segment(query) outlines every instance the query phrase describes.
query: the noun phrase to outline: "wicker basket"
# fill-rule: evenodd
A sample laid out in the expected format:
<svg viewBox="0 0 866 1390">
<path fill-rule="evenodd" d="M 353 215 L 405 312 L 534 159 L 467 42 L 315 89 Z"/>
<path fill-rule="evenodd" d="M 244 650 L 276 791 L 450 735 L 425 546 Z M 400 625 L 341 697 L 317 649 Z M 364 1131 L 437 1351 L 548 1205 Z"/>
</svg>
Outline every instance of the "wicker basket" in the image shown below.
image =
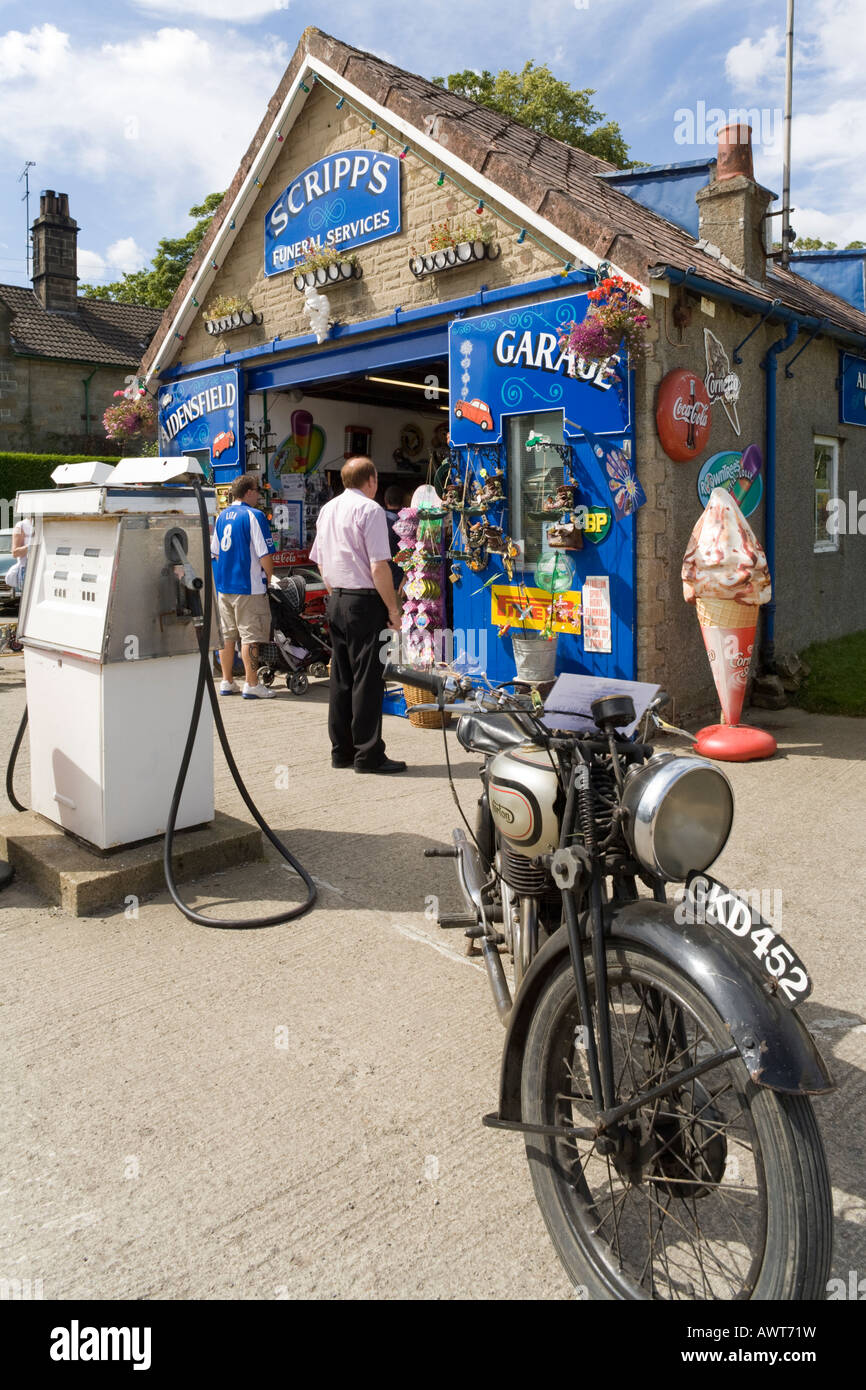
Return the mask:
<svg viewBox="0 0 866 1390">
<path fill-rule="evenodd" d="M 447 712 L 429 711 L 408 712 L 409 723 L 418 728 L 439 729 L 449 726 L 450 716 Z M 429 692 L 414 686 L 404 684 L 403 687 L 407 710 L 412 704 L 429 703 L 435 698 Z"/>
</svg>

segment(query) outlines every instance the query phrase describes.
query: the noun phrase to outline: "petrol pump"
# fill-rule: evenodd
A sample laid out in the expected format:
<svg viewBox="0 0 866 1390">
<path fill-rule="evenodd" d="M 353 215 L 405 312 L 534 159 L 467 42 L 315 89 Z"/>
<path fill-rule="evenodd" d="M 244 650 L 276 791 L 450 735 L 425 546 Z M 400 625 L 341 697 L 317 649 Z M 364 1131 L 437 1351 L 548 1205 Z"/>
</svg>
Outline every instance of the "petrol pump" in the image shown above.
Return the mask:
<svg viewBox="0 0 866 1390">
<path fill-rule="evenodd" d="M 13 746 L 6 786 L 11 787 L 15 758 L 29 718 L 31 776 L 30 809 L 102 854 L 163 835 L 166 884 L 177 907 L 191 920 L 208 926 L 235 927 L 274 925 L 302 915 L 316 900 L 312 879 L 263 820 L 241 779 L 229 747 L 212 678 L 210 651 L 221 644 L 216 618 L 210 558 L 210 524 L 216 510 L 214 489 L 203 486 L 199 462 L 183 457 L 122 459 L 114 468 L 100 463 L 62 465 L 52 475 L 55 488 L 18 493 L 16 511 L 34 522 L 18 630 L 24 647 L 27 708 Z M 180 900 L 173 878 L 171 854 L 174 832 L 214 820 L 213 740 L 214 725 L 233 776 L 253 818 L 306 885 L 308 899 L 298 907 L 263 919 L 217 920 L 192 911 Z"/>
<path fill-rule="evenodd" d="M 201 469 L 195 461 L 183 459 L 125 459 L 112 470 L 106 465 L 63 465 L 52 474 L 56 488 L 19 494 L 16 506 L 35 523 L 18 631 L 24 647 L 31 753 L 31 809 L 102 851 L 130 844 L 165 832 L 172 784 L 184 745 L 199 661 L 199 644 L 193 621 L 201 614 L 200 592 L 206 564 L 193 490 L 179 485 L 179 479 Z M 211 710 L 202 709 L 177 823 L 179 829 L 214 819 Z M 209 517 L 216 511 L 212 488 L 204 492 Z"/>
</svg>

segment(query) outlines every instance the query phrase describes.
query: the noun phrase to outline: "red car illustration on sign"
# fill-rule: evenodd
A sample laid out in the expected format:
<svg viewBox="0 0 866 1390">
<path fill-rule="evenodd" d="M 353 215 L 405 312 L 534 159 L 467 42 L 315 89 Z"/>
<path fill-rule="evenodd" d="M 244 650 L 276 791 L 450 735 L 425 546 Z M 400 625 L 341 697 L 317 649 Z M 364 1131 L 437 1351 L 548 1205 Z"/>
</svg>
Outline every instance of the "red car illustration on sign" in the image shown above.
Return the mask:
<svg viewBox="0 0 866 1390">
<path fill-rule="evenodd" d="M 454 407 L 454 414 L 457 419 L 465 418 L 476 423 L 485 431 L 493 429 L 493 419 L 489 406 L 480 399 L 475 398 L 469 401 L 458 401 Z"/>
<path fill-rule="evenodd" d="M 212 444 L 212 460 L 217 460 L 224 451 L 234 445 L 235 441 L 235 435 L 233 431 L 227 431 L 217 435 Z"/>
</svg>

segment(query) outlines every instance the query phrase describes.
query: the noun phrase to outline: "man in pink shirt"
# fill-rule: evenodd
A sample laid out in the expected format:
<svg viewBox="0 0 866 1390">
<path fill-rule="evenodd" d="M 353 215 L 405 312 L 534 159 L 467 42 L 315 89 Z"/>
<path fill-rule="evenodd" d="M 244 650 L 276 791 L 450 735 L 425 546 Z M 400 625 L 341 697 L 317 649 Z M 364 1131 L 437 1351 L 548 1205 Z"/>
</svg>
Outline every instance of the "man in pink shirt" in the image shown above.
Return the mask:
<svg viewBox="0 0 866 1390">
<path fill-rule="evenodd" d="M 405 771 L 406 763 L 387 758 L 382 733 L 383 666 L 381 660 L 381 632 L 386 626 L 399 631 L 401 617 L 390 568 L 390 549 L 386 513 L 375 501 L 378 480 L 375 465 L 368 457 L 353 457 L 340 470 L 345 491 L 325 505 L 319 514 L 315 540 L 309 556 L 318 566 L 329 593 L 327 608 L 332 647 L 329 699 L 329 727 L 333 768 L 354 767 L 357 773 L 391 774 Z"/>
</svg>

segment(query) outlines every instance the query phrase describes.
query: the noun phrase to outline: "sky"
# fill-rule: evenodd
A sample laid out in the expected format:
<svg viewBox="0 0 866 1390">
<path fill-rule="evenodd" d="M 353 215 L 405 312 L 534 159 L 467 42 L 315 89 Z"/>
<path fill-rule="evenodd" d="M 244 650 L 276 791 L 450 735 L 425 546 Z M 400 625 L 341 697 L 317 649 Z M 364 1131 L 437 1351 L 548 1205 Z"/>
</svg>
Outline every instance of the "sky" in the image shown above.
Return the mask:
<svg viewBox="0 0 866 1390">
<path fill-rule="evenodd" d="M 483 0 L 457 7 L 374 0 L 135 0 L 37 0 L 36 5 L 0 0 L 0 283 L 26 285 L 26 211 L 21 171 L 30 159 L 30 222 L 38 213 L 40 189 L 69 193 L 71 215 L 79 222 L 79 278 L 101 284 L 148 265 L 161 237 L 183 235 L 191 225 L 189 208 L 228 184 L 307 24 L 428 78 L 466 69 L 518 69 L 530 58 L 573 86 L 595 89 L 594 105 L 620 124 L 633 157 L 656 165 L 713 154 L 712 111 L 752 111 L 756 175 L 767 187 L 781 193 L 786 0 L 534 0 Z M 836 241 L 866 240 L 866 0 L 799 0 L 796 7 L 792 168 L 792 224 L 798 234 Z"/>
</svg>

